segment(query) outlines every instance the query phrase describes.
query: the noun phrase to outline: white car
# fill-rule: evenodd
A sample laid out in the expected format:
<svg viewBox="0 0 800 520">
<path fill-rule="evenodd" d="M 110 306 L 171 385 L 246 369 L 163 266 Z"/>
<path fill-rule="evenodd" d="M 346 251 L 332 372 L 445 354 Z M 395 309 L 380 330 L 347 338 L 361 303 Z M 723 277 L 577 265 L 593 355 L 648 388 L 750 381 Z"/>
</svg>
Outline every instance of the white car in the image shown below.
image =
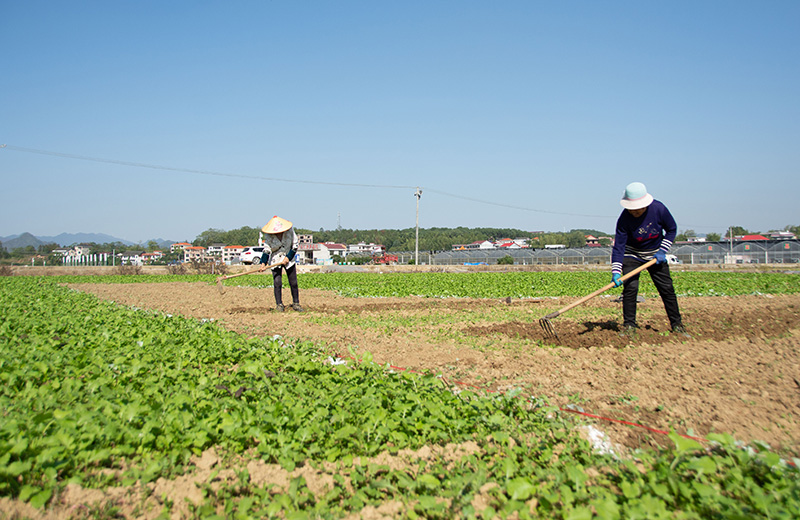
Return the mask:
<svg viewBox="0 0 800 520">
<path fill-rule="evenodd" d="M 256 247 L 246 247 L 240 255 L 240 262 L 243 264 L 260 264 L 262 254 L 265 248 L 262 246 L 258 246 Z"/>
</svg>

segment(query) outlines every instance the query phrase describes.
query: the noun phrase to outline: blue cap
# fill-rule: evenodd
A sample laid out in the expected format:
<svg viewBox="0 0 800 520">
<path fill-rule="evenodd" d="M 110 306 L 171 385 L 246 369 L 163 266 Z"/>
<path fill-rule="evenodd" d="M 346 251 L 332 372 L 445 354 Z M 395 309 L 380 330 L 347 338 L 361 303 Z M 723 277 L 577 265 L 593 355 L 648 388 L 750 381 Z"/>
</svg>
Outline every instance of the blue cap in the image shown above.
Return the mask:
<svg viewBox="0 0 800 520">
<path fill-rule="evenodd" d="M 620 202 L 623 207 L 630 210 L 642 209 L 650 205 L 654 199 L 648 192 L 644 184 L 639 182 L 632 182 L 626 188 L 623 197 Z"/>
</svg>

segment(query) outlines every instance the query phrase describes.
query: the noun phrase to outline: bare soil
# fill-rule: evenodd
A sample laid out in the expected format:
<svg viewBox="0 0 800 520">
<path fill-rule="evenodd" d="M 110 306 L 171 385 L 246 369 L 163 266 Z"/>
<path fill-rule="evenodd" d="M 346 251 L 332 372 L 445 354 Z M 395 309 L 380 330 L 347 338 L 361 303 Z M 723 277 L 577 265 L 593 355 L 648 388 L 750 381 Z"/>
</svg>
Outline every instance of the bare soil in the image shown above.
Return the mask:
<svg viewBox="0 0 800 520">
<path fill-rule="evenodd" d="M 665 446 L 671 441 L 654 429 L 704 437 L 711 433 L 728 433 L 744 443 L 761 440 L 788 457 L 800 455 L 800 295 L 679 298 L 690 338 L 670 333 L 661 301 L 656 298 L 639 303 L 639 334 L 634 338 L 620 338 L 621 304 L 610 297 L 598 297 L 552 320 L 559 339 L 548 340 L 538 322 L 540 317 L 569 303 L 572 299 L 523 300 L 403 298 L 347 298 L 328 291 L 301 290 L 303 312 L 275 312 L 272 288 L 226 287 L 221 295 L 216 285 L 204 283 L 107 284 L 70 284 L 71 288 L 125 305 L 202 319 L 213 319 L 228 329 L 251 336 L 281 336 L 290 341 L 315 341 L 344 359 L 370 352 L 376 362 L 416 371 L 435 371 L 454 387 L 471 385 L 490 391 L 517 389 L 565 409 L 581 410 L 602 418 L 585 420 L 605 434 L 616 451 Z M 291 478 L 301 473 L 313 493 L 325 494 L 339 469 L 333 466 L 314 469 L 308 464 L 291 473 L 253 457 L 227 458 L 212 448 L 193 460 L 191 472 L 171 480 L 96 490 L 70 484 L 42 511 L 16 500 L 0 498 L 0 518 L 89 518 L 105 514 L 123 518 L 157 518 L 171 502 L 170 518 L 192 517 L 188 503 L 202 503 L 201 486 L 236 486 L 236 468 L 247 468 L 252 484 L 284 493 Z M 459 457 L 479 449 L 473 442 L 377 456 L 376 461 L 396 467 L 431 458 Z M 404 505 L 389 501 L 378 508 L 368 507 L 352 517 L 383 520 L 403 515 Z M 283 301 L 292 301 L 287 289 Z M 481 493 L 475 501 L 489 500 Z"/>
<path fill-rule="evenodd" d="M 253 336 L 280 336 L 292 340 L 309 340 L 326 345 L 344 359 L 370 351 L 374 361 L 416 371 L 435 371 L 454 385 L 472 385 L 498 392 L 520 387 L 528 395 L 546 398 L 551 404 L 657 429 L 704 437 L 710 433 L 728 433 L 747 444 L 755 440 L 768 443 L 774 450 L 797 456 L 800 451 L 800 295 L 679 298 L 681 310 L 691 338 L 671 333 L 660 298 L 649 299 L 639 304 L 638 320 L 640 329 L 635 339 L 620 337 L 621 304 L 609 297 L 598 297 L 552 320 L 559 340 L 548 340 L 538 322 L 540 317 L 569 303 L 571 299 L 525 300 L 409 298 L 350 298 L 319 290 L 301 290 L 301 302 L 306 312 L 276 312 L 272 288 L 226 287 L 221 295 L 216 285 L 199 282 L 144 284 L 75 284 L 71 287 L 125 305 L 217 321 L 230 330 Z M 633 448 L 664 445 L 670 440 L 645 428 L 622 426 L 609 420 L 596 423 L 616 444 Z M 292 302 L 287 289 L 283 301 Z"/>
</svg>

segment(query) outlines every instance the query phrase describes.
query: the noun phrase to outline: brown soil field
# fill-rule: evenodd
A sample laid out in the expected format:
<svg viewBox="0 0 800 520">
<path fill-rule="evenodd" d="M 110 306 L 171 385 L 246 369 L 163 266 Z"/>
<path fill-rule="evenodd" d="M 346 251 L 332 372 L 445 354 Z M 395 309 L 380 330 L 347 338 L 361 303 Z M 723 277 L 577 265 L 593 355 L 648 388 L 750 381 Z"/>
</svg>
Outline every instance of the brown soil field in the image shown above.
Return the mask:
<svg viewBox="0 0 800 520">
<path fill-rule="evenodd" d="M 303 290 L 300 298 L 306 312 L 275 312 L 272 289 L 226 286 L 222 295 L 216 285 L 201 283 L 115 284 L 72 284 L 74 288 L 123 305 L 212 320 L 233 331 L 253 336 L 282 336 L 285 340 L 318 342 L 345 359 L 369 351 L 375 362 L 415 371 L 435 371 L 453 386 L 472 385 L 491 391 L 523 390 L 525 395 L 546 398 L 550 404 L 579 410 L 605 418 L 592 420 L 619 447 L 663 446 L 671 441 L 648 428 L 704 437 L 710 433 L 727 433 L 744 442 L 762 441 L 783 454 L 800 455 L 800 295 L 680 298 L 681 311 L 692 338 L 671 334 L 660 298 L 649 299 L 639 304 L 639 335 L 632 340 L 620 337 L 621 304 L 609 297 L 600 296 L 552 320 L 559 340 L 548 340 L 538 323 L 540 317 L 569 303 L 572 299 L 525 300 L 402 298 L 346 298 L 329 291 Z M 612 420 L 627 421 L 641 426 L 624 425 Z M 287 288 L 283 300 L 292 302 Z"/>
<path fill-rule="evenodd" d="M 375 362 L 415 371 L 435 371 L 454 388 L 473 386 L 490 391 L 522 390 L 524 396 L 542 398 L 563 410 L 578 410 L 594 416 L 574 415 L 578 420 L 604 432 L 616 453 L 671 444 L 669 438 L 658 430 L 703 437 L 711 433 L 728 433 L 744 443 L 762 441 L 786 457 L 800 454 L 800 295 L 678 298 L 690 338 L 670 333 L 661 301 L 655 297 L 639 304 L 639 335 L 632 340 L 620 338 L 621 304 L 611 297 L 600 296 L 552 320 L 559 339 L 547 339 L 538 319 L 575 299 L 530 299 L 346 298 L 329 291 L 300 290 L 304 312 L 275 312 L 272 289 L 227 286 L 221 294 L 216 284 L 175 282 L 144 284 L 73 284 L 69 287 L 124 305 L 201 319 L 210 319 L 235 332 L 252 336 L 282 336 L 285 341 L 312 341 L 324 346 L 332 354 L 347 359 L 370 351 Z M 236 468 L 247 468 L 251 483 L 285 493 L 290 478 L 302 475 L 314 493 L 324 494 L 339 469 L 331 465 L 314 470 L 309 464 L 290 472 L 247 455 L 232 458 L 212 448 L 192 460 L 193 470 L 172 480 L 162 479 L 143 485 L 88 489 L 70 483 L 45 511 L 13 499 L 0 498 L 0 518 L 96 518 L 114 510 L 114 518 L 163 518 L 164 504 L 172 503 L 170 518 L 191 518 L 188 503 L 202 503 L 201 486 L 236 486 Z M 415 461 L 461 457 L 480 448 L 473 442 L 460 445 L 432 446 L 393 455 L 384 452 L 372 461 L 398 468 Z M 369 507 L 347 518 L 386 519 L 403 515 L 403 504 L 388 502 L 377 508 Z M 287 288 L 283 301 L 292 301 Z"/>
</svg>

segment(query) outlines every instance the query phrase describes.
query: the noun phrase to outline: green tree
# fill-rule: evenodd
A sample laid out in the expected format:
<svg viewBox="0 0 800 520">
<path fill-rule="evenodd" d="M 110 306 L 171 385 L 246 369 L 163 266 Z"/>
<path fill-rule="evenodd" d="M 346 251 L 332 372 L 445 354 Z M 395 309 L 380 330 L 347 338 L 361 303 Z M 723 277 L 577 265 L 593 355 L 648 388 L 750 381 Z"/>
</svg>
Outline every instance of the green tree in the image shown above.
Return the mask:
<svg viewBox="0 0 800 520">
<path fill-rule="evenodd" d="M 586 237 L 583 231 L 579 230 L 573 230 L 568 233 L 566 237 L 566 245 L 571 248 L 578 248 L 586 246 Z"/>
<path fill-rule="evenodd" d="M 227 245 L 238 245 L 246 247 L 257 245 L 259 236 L 260 229 L 248 227 L 244 227 L 235 230 L 227 231 L 216 229 L 209 229 L 199 234 L 192 243 L 196 246 L 207 247 L 216 243 L 221 243 Z M 297 231 L 302 234 L 300 230 Z"/>
<path fill-rule="evenodd" d="M 239 245 L 245 247 L 253 246 L 257 245 L 260 231 L 260 228 L 244 227 L 226 233 L 224 243 L 227 245 Z"/>
<path fill-rule="evenodd" d="M 36 250 L 33 245 L 29 245 L 24 247 L 19 248 L 15 248 L 11 253 L 11 257 L 17 259 L 21 259 L 32 256 L 36 254 Z"/>
<path fill-rule="evenodd" d="M 706 240 L 712 242 L 716 242 L 720 241 L 722 237 L 719 233 L 715 233 L 711 232 L 713 233 L 708 233 L 706 236 Z"/>
<path fill-rule="evenodd" d="M 218 229 L 208 229 L 196 237 L 192 244 L 195 246 L 207 247 L 215 243 L 220 243 L 224 242 L 224 238 L 226 231 Z"/>
<path fill-rule="evenodd" d="M 500 265 L 512 265 L 514 264 L 514 260 L 512 256 L 510 255 L 506 255 L 497 260 L 497 264 Z"/>
<path fill-rule="evenodd" d="M 48 244 L 44 244 L 40 245 L 37 249 L 38 254 L 43 255 L 48 255 L 52 253 L 52 251 L 59 248 L 59 245 L 54 243 L 50 243 Z"/>
<path fill-rule="evenodd" d="M 751 232 L 740 226 L 731 226 L 726 232 L 726 239 L 730 239 L 732 234 L 734 238 L 737 236 L 741 236 L 751 234 Z"/>
</svg>

